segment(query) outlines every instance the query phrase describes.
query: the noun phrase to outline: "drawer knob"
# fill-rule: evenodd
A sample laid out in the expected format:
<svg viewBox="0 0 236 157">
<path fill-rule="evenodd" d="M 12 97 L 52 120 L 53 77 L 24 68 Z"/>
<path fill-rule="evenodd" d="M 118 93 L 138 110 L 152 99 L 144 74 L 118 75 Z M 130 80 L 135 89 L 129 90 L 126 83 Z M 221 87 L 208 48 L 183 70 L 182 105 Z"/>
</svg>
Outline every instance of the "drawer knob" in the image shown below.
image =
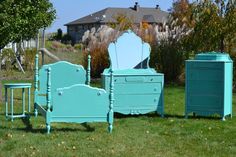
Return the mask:
<svg viewBox="0 0 236 157">
<path fill-rule="evenodd" d="M 64 93 L 61 91 L 59 91 L 58 94 L 60 96 Z"/>
</svg>

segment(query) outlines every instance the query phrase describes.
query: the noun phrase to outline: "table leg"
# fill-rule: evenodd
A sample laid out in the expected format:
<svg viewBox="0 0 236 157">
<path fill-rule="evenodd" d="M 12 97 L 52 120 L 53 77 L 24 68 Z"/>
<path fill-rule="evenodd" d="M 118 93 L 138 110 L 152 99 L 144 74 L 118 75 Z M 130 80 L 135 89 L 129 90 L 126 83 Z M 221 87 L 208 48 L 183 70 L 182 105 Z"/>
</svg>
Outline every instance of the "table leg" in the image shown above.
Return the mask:
<svg viewBox="0 0 236 157">
<path fill-rule="evenodd" d="M 8 95 L 7 88 L 5 88 L 5 113 L 6 119 L 8 116 Z"/>
<path fill-rule="evenodd" d="M 23 112 L 22 110 L 23 115 L 25 115 L 25 90 L 26 89 L 22 88 L 22 108 Z"/>
<path fill-rule="evenodd" d="M 14 104 L 13 106 L 13 100 L 14 94 L 13 93 L 13 89 L 11 89 L 10 99 L 11 99 L 10 105 L 11 107 L 11 121 L 13 121 L 13 112 L 14 112 L 13 108 Z"/>
<path fill-rule="evenodd" d="M 28 90 L 28 111 L 30 114 L 30 105 L 31 101 L 30 103 L 31 99 L 30 100 L 31 96 L 31 94 L 30 96 L 31 92 L 29 87 Z"/>
</svg>

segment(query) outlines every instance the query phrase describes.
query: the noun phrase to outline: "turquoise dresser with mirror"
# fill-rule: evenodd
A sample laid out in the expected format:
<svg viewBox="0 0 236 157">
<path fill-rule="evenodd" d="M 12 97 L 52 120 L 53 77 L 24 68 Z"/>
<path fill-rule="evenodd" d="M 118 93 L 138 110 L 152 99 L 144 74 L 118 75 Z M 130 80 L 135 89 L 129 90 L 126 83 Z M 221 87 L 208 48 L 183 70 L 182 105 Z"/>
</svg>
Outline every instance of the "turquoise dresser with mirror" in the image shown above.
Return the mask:
<svg viewBox="0 0 236 157">
<path fill-rule="evenodd" d="M 232 93 L 233 63 L 231 59 L 228 54 L 211 52 L 212 53 L 201 53 L 197 55 L 193 60 L 187 60 L 186 63 L 186 107 L 185 112 L 186 118 L 190 112 L 202 116 L 207 116 L 217 114 L 221 116 L 224 121 L 226 115 L 230 115 L 232 118 Z"/>
<path fill-rule="evenodd" d="M 102 77 L 103 87 L 106 91 L 110 91 L 110 70 L 112 69 L 114 72 L 114 99 L 115 99 L 113 108 L 114 112 L 128 115 L 129 114 L 134 115 L 141 114 L 145 114 L 151 112 L 156 112 L 163 116 L 164 114 L 163 90 L 164 84 L 164 76 L 162 73 L 158 73 L 153 69 L 149 67 L 149 62 L 151 49 L 149 44 L 142 41 L 140 37 L 133 32 L 129 30 L 121 35 L 117 40 L 109 45 L 108 49 L 110 61 L 110 67 L 104 70 Z"/>
</svg>

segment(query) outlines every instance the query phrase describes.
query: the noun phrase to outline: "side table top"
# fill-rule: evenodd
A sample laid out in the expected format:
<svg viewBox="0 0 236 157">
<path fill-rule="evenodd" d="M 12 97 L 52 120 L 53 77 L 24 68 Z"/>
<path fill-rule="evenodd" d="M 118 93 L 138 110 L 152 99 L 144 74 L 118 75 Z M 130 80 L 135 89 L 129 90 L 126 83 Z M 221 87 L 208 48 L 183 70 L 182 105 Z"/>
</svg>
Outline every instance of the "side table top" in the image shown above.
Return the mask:
<svg viewBox="0 0 236 157">
<path fill-rule="evenodd" d="M 30 83 L 7 83 L 3 85 L 5 86 L 3 87 L 8 88 L 30 88 L 32 84 Z"/>
</svg>

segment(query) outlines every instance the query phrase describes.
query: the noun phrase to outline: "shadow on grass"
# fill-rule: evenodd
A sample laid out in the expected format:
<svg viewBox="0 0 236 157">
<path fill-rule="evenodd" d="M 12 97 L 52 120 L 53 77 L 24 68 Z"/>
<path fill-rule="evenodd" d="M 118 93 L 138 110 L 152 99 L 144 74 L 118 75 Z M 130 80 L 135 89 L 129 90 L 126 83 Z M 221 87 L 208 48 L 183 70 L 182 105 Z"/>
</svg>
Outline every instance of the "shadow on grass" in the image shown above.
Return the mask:
<svg viewBox="0 0 236 157">
<path fill-rule="evenodd" d="M 118 113 L 116 113 L 114 114 L 114 118 L 121 119 L 125 118 L 142 117 L 146 117 L 159 118 L 163 118 L 165 119 L 169 118 L 184 119 L 198 119 L 198 120 L 200 119 L 205 120 L 203 119 L 214 120 L 221 120 L 222 118 L 223 117 L 215 116 L 207 116 L 193 115 L 189 115 L 188 118 L 185 118 L 185 115 L 169 114 L 165 114 L 164 117 L 160 117 L 162 116 L 159 114 L 157 114 L 154 112 L 146 114 L 134 115 L 126 115 Z"/>
<path fill-rule="evenodd" d="M 84 127 L 86 129 L 78 128 L 69 128 L 65 127 L 61 128 L 51 127 L 51 132 L 53 131 L 70 132 L 76 132 L 78 131 L 83 132 L 81 131 L 86 132 L 92 132 L 96 130 L 94 129 L 96 128 L 92 127 L 86 123 L 81 123 L 80 125 Z M 33 133 L 37 133 L 46 134 L 47 130 L 46 132 L 46 127 L 44 128 L 39 128 L 35 129 L 33 128 L 29 118 L 25 117 L 27 118 L 22 118 L 22 121 L 26 127 L 24 128 L 16 128 L 16 130 L 21 131 L 29 132 Z M 3 129 L 7 129 L 6 127 Z"/>
<path fill-rule="evenodd" d="M 127 118 L 131 118 L 138 117 L 136 118 L 141 117 L 160 117 L 161 119 L 161 115 L 154 112 L 150 112 L 152 113 L 142 114 L 138 114 L 132 115 L 130 114 L 126 115 L 119 113 L 114 113 L 114 118 L 119 119 Z"/>
<path fill-rule="evenodd" d="M 165 117 L 168 118 L 172 118 L 183 119 L 187 119 L 185 120 L 189 119 L 193 119 L 194 121 L 194 119 L 201 120 L 205 120 L 203 119 L 207 120 L 205 119 L 210 120 L 221 120 L 222 118 L 223 117 L 215 116 L 207 116 L 193 115 L 188 115 L 188 118 L 184 117 L 186 116 L 180 115 L 174 115 L 166 114 Z"/>
</svg>

